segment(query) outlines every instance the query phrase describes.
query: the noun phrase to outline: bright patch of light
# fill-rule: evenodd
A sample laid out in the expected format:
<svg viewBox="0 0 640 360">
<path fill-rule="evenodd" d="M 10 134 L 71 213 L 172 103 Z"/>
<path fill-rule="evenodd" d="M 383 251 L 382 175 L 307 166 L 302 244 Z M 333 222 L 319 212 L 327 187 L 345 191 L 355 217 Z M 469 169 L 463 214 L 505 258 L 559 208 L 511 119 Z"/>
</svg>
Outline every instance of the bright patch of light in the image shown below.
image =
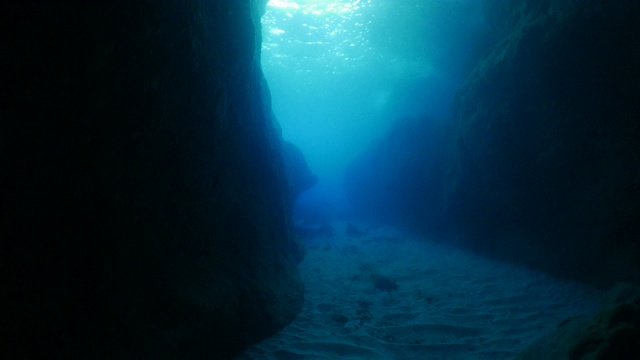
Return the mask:
<svg viewBox="0 0 640 360">
<path fill-rule="evenodd" d="M 333 73 L 357 66 L 358 61 L 366 58 L 367 52 L 371 52 L 368 37 L 368 25 L 372 22 L 371 0 L 270 0 L 267 6 L 267 11 L 262 20 L 263 28 L 263 63 L 268 66 L 272 66 L 296 72 L 307 72 L 308 68 L 321 69 Z"/>
<path fill-rule="evenodd" d="M 295 1 L 281 0 L 270 0 L 268 4 L 268 6 L 285 9 L 290 8 L 298 9 L 301 7 Z"/>
<path fill-rule="evenodd" d="M 302 0 L 298 1 L 286 0 L 270 0 L 267 5 L 268 7 L 280 9 L 293 9 L 298 10 L 305 14 L 311 14 L 320 16 L 329 13 L 345 13 L 357 10 L 362 6 L 369 3 L 371 0 L 353 0 L 349 1 L 341 0 L 343 1 L 327 0 Z"/>
</svg>

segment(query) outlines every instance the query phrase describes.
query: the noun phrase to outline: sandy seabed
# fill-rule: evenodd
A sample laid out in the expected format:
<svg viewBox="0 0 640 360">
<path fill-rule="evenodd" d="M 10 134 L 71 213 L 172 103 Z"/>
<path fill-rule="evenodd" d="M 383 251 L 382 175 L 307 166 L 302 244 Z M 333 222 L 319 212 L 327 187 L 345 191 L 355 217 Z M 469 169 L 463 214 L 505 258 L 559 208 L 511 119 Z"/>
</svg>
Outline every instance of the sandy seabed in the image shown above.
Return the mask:
<svg viewBox="0 0 640 360">
<path fill-rule="evenodd" d="M 559 322 L 569 317 L 591 313 L 596 309 L 601 295 L 599 291 L 571 281 L 559 280 L 535 271 L 485 258 L 457 248 L 410 237 L 390 228 L 375 228 L 365 236 L 355 238 L 345 234 L 346 223 L 336 223 L 334 237 L 319 237 L 306 241 L 307 253 L 299 268 L 305 285 L 305 306 L 295 321 L 274 336 L 248 349 L 236 360 L 343 359 L 512 359 L 529 344 L 544 335 L 555 330 Z M 388 279 L 397 285 L 397 289 L 387 293 L 375 280 Z"/>
</svg>

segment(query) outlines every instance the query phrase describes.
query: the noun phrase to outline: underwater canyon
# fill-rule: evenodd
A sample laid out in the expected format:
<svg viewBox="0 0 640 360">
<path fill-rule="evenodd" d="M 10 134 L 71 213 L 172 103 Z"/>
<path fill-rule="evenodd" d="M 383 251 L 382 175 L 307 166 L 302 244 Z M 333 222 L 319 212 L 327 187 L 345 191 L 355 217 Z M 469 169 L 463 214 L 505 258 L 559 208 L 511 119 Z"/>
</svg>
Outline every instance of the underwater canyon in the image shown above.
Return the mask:
<svg viewBox="0 0 640 360">
<path fill-rule="evenodd" d="M 0 70 L 3 88 L 0 145 L 2 199 L 0 203 L 0 233 L 5 281 L 4 324 L 7 334 L 3 358 L 184 359 L 232 359 L 248 347 L 281 331 L 303 311 L 306 290 L 298 267 L 308 250 L 313 258 L 332 246 L 305 249 L 304 237 L 295 226 L 294 207 L 299 196 L 322 180 L 297 144 L 285 140 L 272 105 L 271 91 L 261 67 L 262 23 L 268 0 L 134 0 L 130 1 L 7 1 L 0 4 L 3 52 Z M 433 114 L 407 114 L 393 118 L 389 127 L 344 166 L 344 191 L 353 215 L 360 223 L 385 223 L 496 259 L 606 290 L 620 281 L 640 285 L 640 37 L 640 3 L 634 1 L 560 0 L 480 0 L 488 32 L 476 34 L 478 44 L 466 59 L 441 60 L 460 74 L 460 85 L 452 90 L 451 109 Z M 605 309 L 589 320 L 560 322 L 557 336 L 523 354 L 522 358 L 622 359 L 638 350 L 640 298 L 631 286 L 618 285 L 605 300 Z M 374 273 L 381 303 L 397 300 L 403 285 Z M 353 230 L 363 244 L 396 241 L 393 237 L 372 238 L 373 229 Z M 329 238 L 333 233 L 329 225 L 315 230 Z M 423 101 L 419 83 L 411 101 Z M 333 316 L 331 321 L 346 325 L 345 316 Z M 422 301 L 433 302 L 439 299 L 420 293 Z M 360 316 L 372 305 L 361 301 Z M 346 244 L 345 255 L 358 250 Z"/>
</svg>

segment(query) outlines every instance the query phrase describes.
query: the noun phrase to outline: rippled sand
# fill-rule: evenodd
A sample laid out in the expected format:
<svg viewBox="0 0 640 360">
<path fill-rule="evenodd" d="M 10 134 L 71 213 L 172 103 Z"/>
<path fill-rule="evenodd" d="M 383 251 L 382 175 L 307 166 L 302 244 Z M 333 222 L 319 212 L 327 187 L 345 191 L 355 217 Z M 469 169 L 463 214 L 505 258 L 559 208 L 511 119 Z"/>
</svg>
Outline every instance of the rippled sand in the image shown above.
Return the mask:
<svg viewBox="0 0 640 360">
<path fill-rule="evenodd" d="M 334 224 L 336 231 L 335 237 L 316 238 L 307 241 L 307 255 L 299 267 L 307 290 L 305 307 L 296 320 L 278 334 L 249 349 L 236 359 L 436 359 L 512 359 L 528 344 L 553 329 L 565 318 L 594 311 L 600 298 L 599 291 L 571 282 L 555 279 L 540 273 L 488 259 L 455 248 L 408 237 L 391 229 L 374 229 L 361 239 L 345 235 L 346 223 Z M 389 292 L 376 288 L 374 278 L 386 277 L 398 285 L 397 290 Z"/>
</svg>

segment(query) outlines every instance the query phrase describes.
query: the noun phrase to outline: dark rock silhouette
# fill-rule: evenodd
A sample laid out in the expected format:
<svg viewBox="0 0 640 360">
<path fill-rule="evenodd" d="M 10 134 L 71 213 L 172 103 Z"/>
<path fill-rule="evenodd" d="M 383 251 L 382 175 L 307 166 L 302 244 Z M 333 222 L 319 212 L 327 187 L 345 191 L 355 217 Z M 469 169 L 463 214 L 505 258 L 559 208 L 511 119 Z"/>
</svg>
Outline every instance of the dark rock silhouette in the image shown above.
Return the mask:
<svg viewBox="0 0 640 360">
<path fill-rule="evenodd" d="M 638 22 L 640 3 L 625 1 L 618 2 L 526 1 L 486 1 L 488 8 L 496 11 L 489 16 L 500 23 L 505 35 L 498 45 L 473 71 L 459 91 L 455 105 L 451 161 L 444 191 L 449 214 L 465 232 L 469 245 L 478 250 L 549 271 L 555 274 L 606 285 L 631 276 L 640 263 L 640 223 L 634 220 L 640 217 L 639 157 L 640 117 L 640 50 L 635 39 L 640 38 Z"/>
<path fill-rule="evenodd" d="M 3 91 L 0 151 L 2 198 L 0 202 L 0 238 L 3 244 L 3 300 L 4 358 L 227 359 L 246 346 L 276 332 L 294 318 L 303 303 L 303 288 L 295 266 L 286 184 L 279 134 L 275 129 L 259 63 L 260 15 L 267 1 L 130 1 L 10 1 L 0 4 L 3 52 L 1 74 Z"/>
<path fill-rule="evenodd" d="M 312 173 L 301 150 L 291 142 L 283 141 L 282 148 L 282 152 L 285 169 L 289 186 L 290 202 L 292 209 L 298 197 L 302 192 L 311 188 L 316 185 L 318 181 L 318 177 Z"/>
<path fill-rule="evenodd" d="M 485 0 L 484 7 L 499 39 L 461 85 L 453 105 L 454 117 L 445 121 L 435 121 L 427 117 L 401 120 L 377 143 L 350 165 L 345 178 L 346 190 L 355 212 L 370 220 L 399 223 L 424 233 L 431 233 L 486 254 L 540 269 L 558 276 L 574 278 L 607 287 L 618 280 L 632 280 L 640 265 L 640 201 L 640 141 L 640 69 L 639 25 L 640 3 L 628 1 L 604 2 Z"/>
<path fill-rule="evenodd" d="M 568 319 L 559 324 L 556 332 L 536 342 L 526 349 L 517 359 L 522 360 L 553 359 L 599 359 L 603 360 L 630 359 L 636 358 L 640 352 L 640 298 L 640 288 L 626 284 L 618 284 L 606 294 L 600 309 L 592 318 L 580 317 Z"/>
</svg>

